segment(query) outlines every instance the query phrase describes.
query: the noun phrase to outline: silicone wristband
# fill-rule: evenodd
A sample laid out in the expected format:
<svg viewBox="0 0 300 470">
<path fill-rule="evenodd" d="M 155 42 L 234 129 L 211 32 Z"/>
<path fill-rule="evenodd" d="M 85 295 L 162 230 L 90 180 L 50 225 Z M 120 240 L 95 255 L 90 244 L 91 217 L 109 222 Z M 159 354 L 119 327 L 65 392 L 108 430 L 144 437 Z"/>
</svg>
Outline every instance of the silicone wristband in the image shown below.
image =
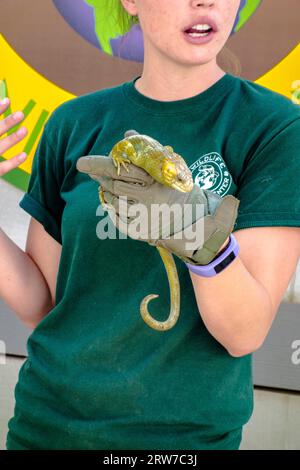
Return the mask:
<svg viewBox="0 0 300 470">
<path fill-rule="evenodd" d="M 230 234 L 230 240 L 229 244 L 226 249 L 218 254 L 209 264 L 205 265 L 194 265 L 189 263 L 185 263 L 190 271 L 204 277 L 212 277 L 216 275 L 222 271 L 228 266 L 232 263 L 237 256 L 240 250 L 240 248 L 233 234 Z"/>
</svg>

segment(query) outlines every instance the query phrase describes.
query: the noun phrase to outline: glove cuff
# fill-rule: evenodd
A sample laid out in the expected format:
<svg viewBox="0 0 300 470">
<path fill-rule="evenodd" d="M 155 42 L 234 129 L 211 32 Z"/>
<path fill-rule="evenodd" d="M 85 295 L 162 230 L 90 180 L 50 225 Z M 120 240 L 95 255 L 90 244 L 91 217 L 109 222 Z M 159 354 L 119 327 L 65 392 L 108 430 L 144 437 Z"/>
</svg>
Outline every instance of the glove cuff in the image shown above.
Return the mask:
<svg viewBox="0 0 300 470">
<path fill-rule="evenodd" d="M 168 238 L 148 241 L 149 244 L 163 247 L 172 252 L 185 262 L 191 264 L 206 265 L 215 258 L 218 252 L 232 231 L 234 227 L 240 201 L 231 195 L 224 197 L 213 215 L 207 215 L 199 219 L 189 227 L 173 235 Z"/>
</svg>

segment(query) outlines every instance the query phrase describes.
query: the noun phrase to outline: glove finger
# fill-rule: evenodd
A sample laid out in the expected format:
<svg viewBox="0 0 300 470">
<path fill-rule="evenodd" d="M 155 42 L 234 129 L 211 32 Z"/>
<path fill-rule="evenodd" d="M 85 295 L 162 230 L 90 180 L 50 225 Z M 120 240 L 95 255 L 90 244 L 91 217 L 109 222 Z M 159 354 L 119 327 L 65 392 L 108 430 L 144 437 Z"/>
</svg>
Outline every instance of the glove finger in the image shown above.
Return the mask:
<svg viewBox="0 0 300 470">
<path fill-rule="evenodd" d="M 214 214 L 214 219 L 217 225 L 228 231 L 232 232 L 237 217 L 240 201 L 232 195 L 228 195 L 223 197 L 220 204 L 217 208 Z"/>
<path fill-rule="evenodd" d="M 110 178 L 104 176 L 102 177 L 98 176 L 97 179 L 99 183 L 100 183 L 104 190 L 108 191 L 119 197 L 125 197 L 129 200 L 136 202 L 142 202 L 142 199 L 147 198 L 149 186 L 145 186 L 138 182 L 137 181 L 127 182 Z M 152 183 L 156 182 L 152 177 Z"/>
<path fill-rule="evenodd" d="M 122 233 L 130 238 L 139 240 L 140 239 L 140 235 L 135 233 L 135 231 L 132 231 L 131 225 L 132 219 L 130 218 L 124 217 L 123 219 L 122 215 L 117 212 L 114 207 L 112 207 L 108 209 L 108 214 L 116 228 Z"/>
<path fill-rule="evenodd" d="M 114 179 L 110 177 L 102 176 L 104 177 L 97 176 L 97 180 L 100 184 L 103 189 L 103 191 L 106 191 L 111 193 L 115 195 L 118 195 L 118 192 L 116 186 L 117 180 Z"/>
<path fill-rule="evenodd" d="M 107 210 L 110 217 L 115 226 L 123 233 L 127 235 L 132 239 L 148 241 L 149 235 L 149 228 L 151 223 L 148 219 L 148 214 L 146 215 L 134 212 L 134 214 L 130 215 L 130 209 L 136 201 L 131 201 L 127 204 L 122 204 L 118 197 L 108 191 L 103 191 L 104 200 L 108 203 Z M 159 230 L 159 227 L 155 226 L 153 229 L 157 234 Z M 154 220 L 154 225 L 156 222 Z M 156 235 L 159 236 L 160 234 Z"/>
<path fill-rule="evenodd" d="M 134 217 L 132 216 L 133 217 L 128 216 L 128 215 L 131 205 L 136 203 L 136 201 L 131 200 L 127 199 L 127 201 L 120 200 L 120 198 L 114 194 L 109 191 L 104 190 L 103 193 L 104 198 L 105 202 L 109 205 L 115 210 L 117 215 L 122 218 L 122 220 L 129 223 Z"/>
<path fill-rule="evenodd" d="M 118 180 L 130 182 L 137 182 L 145 185 L 150 184 L 154 180 L 146 171 L 139 167 L 131 163 L 128 164 L 128 173 L 122 164 L 120 167 L 120 175 L 117 174 L 117 169 L 112 158 L 108 156 L 96 155 L 90 155 L 88 156 L 83 156 L 78 159 L 76 163 L 76 169 L 82 172 L 89 174 L 90 177 L 98 181 L 101 176 L 112 178 Z"/>
</svg>

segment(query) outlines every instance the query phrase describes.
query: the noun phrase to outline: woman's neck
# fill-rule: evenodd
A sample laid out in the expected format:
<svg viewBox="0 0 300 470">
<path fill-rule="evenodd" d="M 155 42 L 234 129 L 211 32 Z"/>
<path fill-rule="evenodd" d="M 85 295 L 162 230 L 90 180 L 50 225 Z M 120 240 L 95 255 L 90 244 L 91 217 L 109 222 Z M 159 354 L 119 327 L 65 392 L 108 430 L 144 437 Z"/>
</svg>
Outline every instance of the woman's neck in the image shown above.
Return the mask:
<svg viewBox="0 0 300 470">
<path fill-rule="evenodd" d="M 184 99 L 194 96 L 206 90 L 220 79 L 226 74 L 217 64 L 205 64 L 192 70 L 187 67 L 183 70 L 171 71 L 166 68 L 162 70 L 154 67 L 148 67 L 145 63 L 141 77 L 134 83 L 137 91 L 150 98 L 162 101 L 172 101 Z"/>
</svg>

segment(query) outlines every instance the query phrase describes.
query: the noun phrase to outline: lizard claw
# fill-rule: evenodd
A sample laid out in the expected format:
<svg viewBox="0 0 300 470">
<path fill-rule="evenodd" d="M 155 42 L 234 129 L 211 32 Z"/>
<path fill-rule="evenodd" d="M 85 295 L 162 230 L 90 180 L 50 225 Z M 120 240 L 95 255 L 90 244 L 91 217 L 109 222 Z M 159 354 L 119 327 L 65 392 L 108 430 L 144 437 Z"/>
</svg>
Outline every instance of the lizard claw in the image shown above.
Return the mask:
<svg viewBox="0 0 300 470">
<path fill-rule="evenodd" d="M 100 186 L 98 190 L 99 198 L 100 201 L 102 205 L 104 210 L 113 209 L 113 206 L 109 204 L 105 201 L 104 195 L 104 191 L 102 186 Z"/>
<path fill-rule="evenodd" d="M 127 172 L 129 172 L 128 166 L 129 166 L 130 161 L 126 163 L 123 161 L 121 163 L 124 167 Z"/>
<path fill-rule="evenodd" d="M 132 162 L 126 157 L 121 156 L 123 155 L 118 155 L 116 156 L 112 156 L 113 161 L 115 166 L 117 169 L 117 174 L 119 177 L 120 173 L 121 165 L 124 167 L 127 172 L 129 172 L 128 165 Z"/>
</svg>

